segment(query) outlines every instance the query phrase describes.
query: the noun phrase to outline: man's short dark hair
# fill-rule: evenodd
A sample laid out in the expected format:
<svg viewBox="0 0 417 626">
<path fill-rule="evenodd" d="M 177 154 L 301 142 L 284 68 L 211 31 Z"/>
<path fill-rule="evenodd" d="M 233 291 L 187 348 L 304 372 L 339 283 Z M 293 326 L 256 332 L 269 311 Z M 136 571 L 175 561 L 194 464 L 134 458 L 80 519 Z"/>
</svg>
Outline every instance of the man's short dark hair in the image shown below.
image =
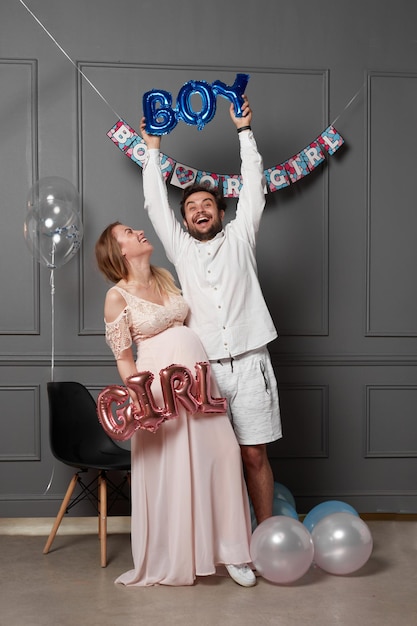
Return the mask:
<svg viewBox="0 0 417 626">
<path fill-rule="evenodd" d="M 215 201 L 217 207 L 219 211 L 221 210 L 225 211 L 227 206 L 224 196 L 220 193 L 218 189 L 204 184 L 199 183 L 195 183 L 186 187 L 183 191 L 183 196 L 180 203 L 180 206 L 182 217 L 185 218 L 185 203 L 189 196 L 195 193 L 200 192 L 206 192 L 210 193 L 213 197 Z"/>
</svg>

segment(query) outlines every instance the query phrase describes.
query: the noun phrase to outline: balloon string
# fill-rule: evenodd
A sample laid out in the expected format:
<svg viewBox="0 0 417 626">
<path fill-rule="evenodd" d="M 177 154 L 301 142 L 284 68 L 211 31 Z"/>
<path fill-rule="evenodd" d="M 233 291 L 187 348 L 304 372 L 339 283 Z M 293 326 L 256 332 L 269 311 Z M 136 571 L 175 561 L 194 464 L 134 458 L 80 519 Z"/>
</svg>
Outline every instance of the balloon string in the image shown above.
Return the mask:
<svg viewBox="0 0 417 626">
<path fill-rule="evenodd" d="M 55 466 L 54 464 L 52 470 L 51 474 L 50 479 L 46 488 L 42 495 L 45 495 L 49 490 L 52 484 L 53 478 L 54 476 Z"/>
<path fill-rule="evenodd" d="M 115 111 L 109 103 L 95 86 L 76 64 L 48 30 L 32 11 L 28 7 L 23 0 L 19 0 L 19 1 L 54 43 L 75 68 L 77 71 L 87 82 L 97 94 L 111 110 L 119 120 L 122 120 L 121 116 Z"/>
<path fill-rule="evenodd" d="M 51 352 L 51 381 L 54 382 L 54 345 L 55 323 L 54 321 L 55 317 L 54 296 L 55 294 L 54 269 L 51 269 L 50 274 L 51 301 L 51 341 L 52 345 Z M 49 482 L 43 494 L 44 495 L 48 492 L 52 484 L 55 468 L 55 464 L 53 466 Z M 54 264 L 55 258 L 55 249 L 56 245 L 53 241 L 52 248 L 52 265 Z"/>
<path fill-rule="evenodd" d="M 55 332 L 55 311 L 54 300 L 55 292 L 54 273 L 54 269 L 51 269 L 50 276 L 51 298 L 51 381 L 54 382 L 54 366 L 55 350 L 54 346 L 55 342 L 54 340 Z M 55 244 L 53 244 L 52 261 L 54 263 L 54 251 Z"/>
<path fill-rule="evenodd" d="M 341 116 L 353 103 L 359 96 L 362 91 L 365 87 L 366 83 L 364 82 L 362 85 L 350 100 L 346 105 L 342 111 L 338 114 L 331 124 L 333 127 L 337 121 Z"/>
<path fill-rule="evenodd" d="M 56 242 L 52 240 L 51 266 L 52 265 L 50 272 L 50 280 L 51 302 L 51 381 L 54 382 L 54 370 L 55 348 L 55 306 L 54 304 L 55 290 L 54 271 Z M 48 492 L 52 484 L 55 469 L 55 465 L 53 465 L 51 474 L 50 479 L 46 488 L 42 495 L 44 495 Z"/>
</svg>

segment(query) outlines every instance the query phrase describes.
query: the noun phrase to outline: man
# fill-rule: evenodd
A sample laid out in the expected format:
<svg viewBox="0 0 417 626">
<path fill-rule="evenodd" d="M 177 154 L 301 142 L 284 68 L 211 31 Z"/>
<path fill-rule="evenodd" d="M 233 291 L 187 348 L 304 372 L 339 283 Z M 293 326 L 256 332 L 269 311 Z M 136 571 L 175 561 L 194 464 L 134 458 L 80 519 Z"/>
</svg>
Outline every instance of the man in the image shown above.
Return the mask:
<svg viewBox="0 0 417 626">
<path fill-rule="evenodd" d="M 143 172 L 145 207 L 169 259 L 175 266 L 184 296 L 190 307 L 190 314 L 187 324 L 197 332 L 205 347 L 222 396 L 227 398 L 229 413 L 241 449 L 248 490 L 258 524 L 272 515 L 274 479 L 267 455 L 266 444 L 282 437 L 277 386 L 267 346 L 277 335 L 258 281 L 255 253 L 257 232 L 265 204 L 263 166 L 251 128 L 252 112 L 245 95 L 241 118 L 235 115 L 233 105 L 230 106 L 230 116 L 237 130 L 242 162 L 241 170 L 243 185 L 240 192 L 235 218 L 223 228 L 225 204 L 216 191 L 205 186 L 190 186 L 185 189 L 181 207 L 185 231 L 169 206 L 166 185 L 161 174 L 159 156 L 161 137 L 147 134 L 144 118 L 141 122 L 142 136 L 148 147 L 148 155 Z"/>
</svg>

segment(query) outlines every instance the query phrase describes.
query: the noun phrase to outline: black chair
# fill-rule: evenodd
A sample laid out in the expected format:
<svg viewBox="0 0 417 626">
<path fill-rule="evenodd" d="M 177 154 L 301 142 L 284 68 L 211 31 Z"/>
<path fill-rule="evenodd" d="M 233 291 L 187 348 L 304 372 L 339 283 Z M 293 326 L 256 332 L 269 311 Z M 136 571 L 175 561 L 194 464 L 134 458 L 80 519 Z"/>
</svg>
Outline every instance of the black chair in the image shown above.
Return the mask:
<svg viewBox="0 0 417 626">
<path fill-rule="evenodd" d="M 78 468 L 71 480 L 49 536 L 42 553 L 48 553 L 65 513 L 82 500 L 87 498 L 95 505 L 99 518 L 98 530 L 100 542 L 101 567 L 107 567 L 107 514 L 114 503 L 120 498 L 129 499 L 124 490 L 126 483 L 130 484 L 130 470 L 131 464 L 130 451 L 119 446 L 106 434 L 98 420 L 96 402 L 88 390 L 79 382 L 47 382 L 49 406 L 50 436 L 51 450 L 56 459 L 70 466 Z M 123 478 L 118 484 L 109 478 L 108 471 L 123 470 Z M 71 501 L 77 483 L 82 492 Z M 86 483 L 89 470 L 95 470 L 93 479 Z"/>
</svg>

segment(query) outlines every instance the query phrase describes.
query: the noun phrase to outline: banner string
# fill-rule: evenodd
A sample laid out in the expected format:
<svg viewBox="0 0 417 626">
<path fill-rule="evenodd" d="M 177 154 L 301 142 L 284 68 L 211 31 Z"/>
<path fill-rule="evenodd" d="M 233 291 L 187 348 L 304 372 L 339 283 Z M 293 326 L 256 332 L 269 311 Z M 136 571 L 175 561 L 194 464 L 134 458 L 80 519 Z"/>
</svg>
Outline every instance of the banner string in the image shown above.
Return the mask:
<svg viewBox="0 0 417 626">
<path fill-rule="evenodd" d="M 23 0 L 18 0 L 21 4 L 28 12 L 44 31 L 58 48 L 70 62 L 81 76 L 82 76 L 91 87 L 115 115 L 118 119 L 122 119 L 121 117 L 113 108 L 96 87 L 86 75 L 82 71 L 63 48 L 34 13 L 30 9 Z"/>
<path fill-rule="evenodd" d="M 77 65 L 41 21 L 31 10 L 23 0 L 18 0 L 21 4 L 33 18 L 44 31 L 62 53 L 74 67 L 76 70 L 86 81 L 120 121 L 124 120 L 111 105 L 92 82 Z M 334 126 L 343 113 L 348 109 L 359 96 L 365 85 L 365 81 L 363 84 L 354 95 L 339 114 L 338 114 L 330 125 Z"/>
<path fill-rule="evenodd" d="M 331 124 L 333 126 L 335 125 L 337 121 L 343 114 L 353 103 L 359 96 L 364 89 L 366 85 L 366 81 L 362 85 L 350 100 L 346 105 L 343 110 L 339 113 Z"/>
</svg>

